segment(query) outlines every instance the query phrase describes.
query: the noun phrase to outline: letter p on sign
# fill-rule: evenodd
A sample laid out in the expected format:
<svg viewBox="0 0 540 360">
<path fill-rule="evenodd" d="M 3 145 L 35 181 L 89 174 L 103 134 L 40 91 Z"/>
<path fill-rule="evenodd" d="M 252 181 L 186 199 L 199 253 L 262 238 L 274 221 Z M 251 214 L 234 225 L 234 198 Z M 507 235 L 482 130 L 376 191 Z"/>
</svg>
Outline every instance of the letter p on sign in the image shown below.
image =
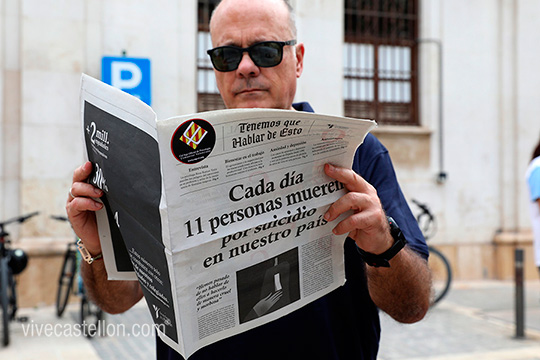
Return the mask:
<svg viewBox="0 0 540 360">
<path fill-rule="evenodd" d="M 112 86 L 120 89 L 137 97 L 148 105 L 151 105 L 151 84 L 150 59 L 138 58 L 116 57 L 102 57 L 102 81 Z"/>
</svg>

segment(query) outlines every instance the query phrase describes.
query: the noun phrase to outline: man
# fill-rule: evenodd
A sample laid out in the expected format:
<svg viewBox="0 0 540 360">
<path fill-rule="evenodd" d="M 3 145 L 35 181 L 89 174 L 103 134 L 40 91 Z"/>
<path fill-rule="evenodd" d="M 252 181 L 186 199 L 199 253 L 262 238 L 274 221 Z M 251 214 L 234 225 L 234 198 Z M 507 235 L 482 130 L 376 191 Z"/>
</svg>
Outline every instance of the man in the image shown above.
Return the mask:
<svg viewBox="0 0 540 360">
<path fill-rule="evenodd" d="M 355 213 L 339 223 L 333 230 L 335 234 L 349 234 L 345 247 L 346 284 L 333 292 L 280 319 L 205 347 L 193 355 L 192 359 L 376 359 L 380 334 L 378 307 L 400 322 L 410 323 L 421 320 L 429 307 L 430 275 L 427 265 L 427 247 L 399 188 L 387 151 L 372 135 L 368 136 L 355 155 L 353 170 L 326 165 L 324 170 L 328 176 L 343 183 L 349 192 L 329 207 L 325 217 L 329 222 L 350 209 Z M 223 0 L 212 15 L 210 27 L 214 49 L 209 51 L 214 67 L 219 90 L 227 108 L 276 108 L 312 111 L 307 103 L 293 105 L 297 79 L 303 73 L 304 45 L 296 42 L 296 32 L 290 7 L 284 0 Z M 102 206 L 90 198 L 102 196 L 101 191 L 84 182 L 91 172 L 91 163 L 86 163 L 75 171 L 66 209 L 74 229 L 92 255 L 101 254 L 94 213 Z M 82 272 L 86 287 L 94 300 L 107 312 L 118 313 L 128 309 L 141 299 L 142 293 L 138 282 L 107 282 L 103 262 L 82 265 Z M 408 244 L 402 249 L 395 244 L 402 244 L 391 233 L 387 214 L 393 217 L 402 229 Z M 181 358 L 158 338 L 157 349 L 159 358 Z M 383 254 L 389 258 L 389 267 L 366 266 L 364 258 L 371 262 L 379 259 L 374 254 Z M 393 256 L 387 256 L 387 251 L 392 248 L 399 251 Z"/>
</svg>

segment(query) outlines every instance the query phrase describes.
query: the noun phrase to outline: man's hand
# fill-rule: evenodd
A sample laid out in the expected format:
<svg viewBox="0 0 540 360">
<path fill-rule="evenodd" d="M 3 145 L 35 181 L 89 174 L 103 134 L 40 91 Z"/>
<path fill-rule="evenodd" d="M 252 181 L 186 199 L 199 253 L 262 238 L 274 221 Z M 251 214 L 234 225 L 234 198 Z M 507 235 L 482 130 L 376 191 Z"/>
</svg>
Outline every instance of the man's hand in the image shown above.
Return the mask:
<svg viewBox="0 0 540 360">
<path fill-rule="evenodd" d="M 72 185 L 68 195 L 66 206 L 67 215 L 76 234 L 82 239 L 85 246 L 92 256 L 102 253 L 97 227 L 95 211 L 102 209 L 103 204 L 93 199 L 103 196 L 103 191 L 86 182 L 92 171 L 92 162 L 87 162 L 74 171 Z M 139 283 L 135 281 L 108 281 L 104 261 L 96 261 L 90 265 L 85 262 L 81 262 L 81 274 L 89 297 L 104 311 L 115 314 L 124 312 L 141 299 L 143 295 Z"/>
<path fill-rule="evenodd" d="M 375 254 L 381 254 L 387 250 L 392 246 L 393 242 L 390 232 L 388 222 L 375 188 L 352 170 L 331 165 L 326 163 L 324 171 L 330 177 L 342 183 L 350 191 L 331 205 L 325 215 L 326 221 L 332 221 L 344 213 L 352 209 L 354 213 L 336 225 L 333 231 L 336 235 L 348 234 L 362 250 Z"/>
<path fill-rule="evenodd" d="M 83 239 L 84 245 L 93 256 L 101 253 L 101 249 L 97 227 L 95 214 L 94 212 L 101 209 L 103 205 L 92 198 L 100 198 L 103 194 L 103 191 L 86 182 L 92 170 L 92 162 L 87 162 L 74 171 L 72 185 L 69 193 L 66 205 L 66 211 L 73 229 L 79 238 Z"/>
<path fill-rule="evenodd" d="M 429 307 L 431 280 L 431 275 L 426 261 L 406 246 L 392 259 L 390 268 L 376 268 L 368 266 L 366 270 L 369 293 L 373 301 L 377 306 L 399 322 L 410 323 L 418 321 L 424 317 Z M 334 221 L 339 215 L 351 209 L 354 213 L 338 224 L 332 231 L 336 234 L 349 234 L 359 247 L 365 251 L 376 254 L 381 254 L 390 248 L 393 243 L 393 239 L 390 233 L 388 222 L 375 188 L 352 170 L 325 164 L 325 173 L 332 178 L 343 183 L 349 192 L 332 204 L 325 215 L 326 221 Z"/>
</svg>

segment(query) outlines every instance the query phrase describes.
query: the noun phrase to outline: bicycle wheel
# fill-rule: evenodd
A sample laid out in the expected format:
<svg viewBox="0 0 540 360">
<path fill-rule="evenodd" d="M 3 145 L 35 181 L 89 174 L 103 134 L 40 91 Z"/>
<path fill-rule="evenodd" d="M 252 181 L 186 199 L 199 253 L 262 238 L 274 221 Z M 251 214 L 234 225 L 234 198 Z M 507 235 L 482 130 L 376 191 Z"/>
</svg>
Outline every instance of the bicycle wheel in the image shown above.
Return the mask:
<svg viewBox="0 0 540 360">
<path fill-rule="evenodd" d="M 429 266 L 431 270 L 432 274 L 433 284 L 433 290 L 432 305 L 440 301 L 449 291 L 452 279 L 452 272 L 450 264 L 444 255 L 438 250 L 432 246 L 428 246 L 429 252 Z"/>
<path fill-rule="evenodd" d="M 76 253 L 72 249 L 68 249 L 65 256 L 64 262 L 62 267 L 62 271 L 59 278 L 59 283 L 56 301 L 57 316 L 61 317 L 65 309 L 68 302 L 69 297 L 73 287 L 73 283 L 76 271 Z"/>
<path fill-rule="evenodd" d="M 100 323 L 103 318 L 103 312 L 101 308 L 100 308 L 90 300 L 87 298 L 86 294 L 83 293 L 81 301 L 80 320 L 81 325 L 83 334 L 87 337 L 94 337 L 99 331 Z"/>
<path fill-rule="evenodd" d="M 1 339 L 3 347 L 9 345 L 9 325 L 10 317 L 9 313 L 8 304 L 9 303 L 8 296 L 8 269 L 7 258 L 0 258 L 0 305 L 2 312 L 2 318 Z"/>
</svg>

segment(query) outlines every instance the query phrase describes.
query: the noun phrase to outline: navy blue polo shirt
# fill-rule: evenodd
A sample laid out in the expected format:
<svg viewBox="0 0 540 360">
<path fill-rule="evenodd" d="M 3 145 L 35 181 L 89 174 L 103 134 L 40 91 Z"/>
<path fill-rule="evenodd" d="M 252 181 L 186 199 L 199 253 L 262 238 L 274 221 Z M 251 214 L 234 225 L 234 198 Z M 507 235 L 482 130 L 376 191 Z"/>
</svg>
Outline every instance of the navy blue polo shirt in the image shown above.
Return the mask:
<svg viewBox="0 0 540 360">
<path fill-rule="evenodd" d="M 380 340 L 380 326 L 378 310 L 368 294 L 364 262 L 360 257 L 353 240 L 348 238 L 344 243 L 346 281 L 344 285 L 319 299 L 279 319 L 243 333 L 222 340 L 201 349 L 191 356 L 189 360 L 248 360 L 319 359 L 323 360 L 376 359 Z M 363 143 L 356 151 L 352 168 L 376 188 L 384 209 L 400 226 L 410 247 L 426 259 L 428 254 L 426 243 L 408 206 L 397 182 L 394 170 L 387 150 L 372 134 L 368 134 Z M 165 344 L 157 337 L 157 359 L 184 359 Z M 306 102 L 293 105 L 296 110 L 301 111 L 313 112 L 311 106 Z"/>
</svg>

